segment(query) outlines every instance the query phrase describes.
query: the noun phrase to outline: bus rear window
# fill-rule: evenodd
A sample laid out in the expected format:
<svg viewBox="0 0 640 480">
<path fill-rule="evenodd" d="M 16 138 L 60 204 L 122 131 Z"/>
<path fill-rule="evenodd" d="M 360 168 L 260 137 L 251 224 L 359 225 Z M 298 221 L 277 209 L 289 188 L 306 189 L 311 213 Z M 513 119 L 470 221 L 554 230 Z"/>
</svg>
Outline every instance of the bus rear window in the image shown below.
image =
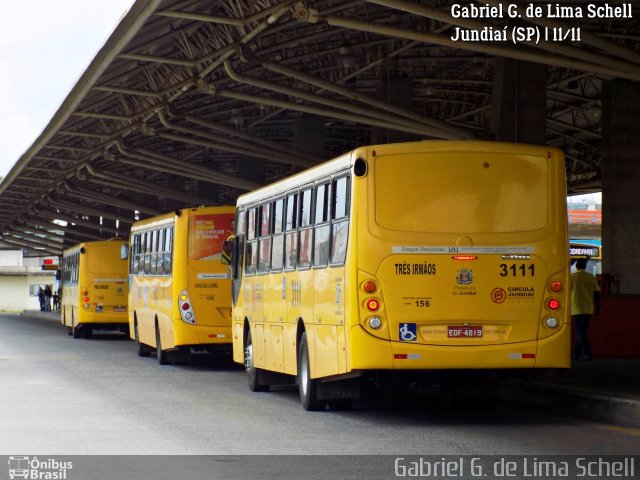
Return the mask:
<svg viewBox="0 0 640 480">
<path fill-rule="evenodd" d="M 375 160 L 375 220 L 380 227 L 391 230 L 409 232 L 454 233 L 507 233 L 539 230 L 549 223 L 549 175 L 546 157 L 541 156 L 477 152 L 439 152 L 432 153 L 392 155 L 380 156 Z"/>
</svg>

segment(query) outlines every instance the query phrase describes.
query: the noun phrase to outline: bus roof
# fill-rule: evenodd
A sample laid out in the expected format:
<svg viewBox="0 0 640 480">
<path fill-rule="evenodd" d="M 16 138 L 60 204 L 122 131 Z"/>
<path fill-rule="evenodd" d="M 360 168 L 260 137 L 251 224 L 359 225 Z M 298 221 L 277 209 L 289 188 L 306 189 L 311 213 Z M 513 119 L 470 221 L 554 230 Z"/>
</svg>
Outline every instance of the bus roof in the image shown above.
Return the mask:
<svg viewBox="0 0 640 480">
<path fill-rule="evenodd" d="M 356 159 L 362 157 L 367 158 L 374 150 L 378 154 L 409 153 L 427 149 L 432 152 L 443 151 L 451 152 L 468 150 L 501 153 L 529 153 L 533 151 L 546 152 L 552 152 L 561 158 L 563 154 L 561 149 L 555 147 L 501 142 L 477 141 L 423 140 L 425 141 L 385 144 L 359 147 L 338 157 L 266 186 L 238 197 L 237 206 L 240 207 L 254 203 L 263 199 L 279 195 L 291 189 L 309 184 L 317 180 L 352 167 Z"/>
<path fill-rule="evenodd" d="M 174 223 L 173 222 L 178 212 L 209 213 L 235 213 L 235 206 L 224 205 L 222 206 L 205 206 L 186 208 L 176 211 L 169 212 L 161 215 L 137 221 L 131 226 L 131 232 L 142 230 L 149 228 L 153 228 L 161 225 Z"/>
<path fill-rule="evenodd" d="M 63 251 L 63 257 L 74 253 L 84 247 L 99 246 L 118 243 L 118 242 L 122 243 L 126 243 L 126 240 L 123 238 L 111 238 L 113 239 L 94 241 L 84 242 L 80 243 L 68 248 Z"/>
</svg>

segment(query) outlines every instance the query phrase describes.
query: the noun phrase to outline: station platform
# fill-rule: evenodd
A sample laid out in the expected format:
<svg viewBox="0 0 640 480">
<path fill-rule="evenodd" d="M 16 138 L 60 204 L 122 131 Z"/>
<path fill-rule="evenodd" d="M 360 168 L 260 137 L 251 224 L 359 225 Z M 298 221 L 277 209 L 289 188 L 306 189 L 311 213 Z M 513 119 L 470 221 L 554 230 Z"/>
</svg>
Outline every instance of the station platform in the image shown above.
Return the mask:
<svg viewBox="0 0 640 480">
<path fill-rule="evenodd" d="M 510 379 L 500 383 L 500 398 L 518 403 L 545 407 L 550 411 L 559 412 L 563 414 L 626 427 L 640 428 L 640 358 L 596 358 L 588 362 L 574 362 L 572 369 L 549 372 L 535 380 Z M 44 312 L 36 310 L 24 310 L 22 315 L 60 322 L 60 311 Z"/>
</svg>

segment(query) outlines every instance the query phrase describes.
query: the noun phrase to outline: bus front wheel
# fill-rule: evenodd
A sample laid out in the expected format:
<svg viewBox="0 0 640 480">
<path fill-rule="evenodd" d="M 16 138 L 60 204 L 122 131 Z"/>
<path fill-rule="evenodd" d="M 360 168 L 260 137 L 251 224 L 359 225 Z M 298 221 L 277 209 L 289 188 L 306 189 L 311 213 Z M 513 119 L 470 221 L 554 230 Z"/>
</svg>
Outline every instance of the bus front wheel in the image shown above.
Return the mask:
<svg viewBox="0 0 640 480">
<path fill-rule="evenodd" d="M 254 366 L 253 357 L 253 349 L 251 331 L 249 330 L 247 334 L 247 337 L 244 354 L 245 366 L 248 380 L 248 384 L 251 391 L 256 392 L 267 391 L 270 389 L 270 385 L 262 381 L 261 377 L 263 376 L 261 370 Z"/>
<path fill-rule="evenodd" d="M 317 385 L 318 381 L 311 379 L 310 370 L 309 353 L 306 332 L 303 332 L 301 336 L 298 355 L 298 383 L 301 402 L 304 409 L 308 411 L 324 410 L 325 402 L 318 399 Z"/>
</svg>

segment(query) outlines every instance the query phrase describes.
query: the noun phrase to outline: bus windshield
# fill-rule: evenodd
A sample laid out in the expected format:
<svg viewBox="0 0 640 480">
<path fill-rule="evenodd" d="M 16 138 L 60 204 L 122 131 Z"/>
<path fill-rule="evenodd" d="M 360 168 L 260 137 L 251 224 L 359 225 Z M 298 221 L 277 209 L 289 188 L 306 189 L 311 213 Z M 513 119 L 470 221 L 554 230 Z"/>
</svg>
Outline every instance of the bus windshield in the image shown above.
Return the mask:
<svg viewBox="0 0 640 480">
<path fill-rule="evenodd" d="M 381 155 L 375 159 L 375 175 L 376 223 L 384 229 L 407 232 L 454 233 L 464 234 L 521 232 L 539 230 L 548 224 L 549 179 L 547 161 L 543 156 L 485 152 L 431 152 L 433 153 Z M 398 203 L 399 195 L 402 201 L 401 209 Z"/>
</svg>

